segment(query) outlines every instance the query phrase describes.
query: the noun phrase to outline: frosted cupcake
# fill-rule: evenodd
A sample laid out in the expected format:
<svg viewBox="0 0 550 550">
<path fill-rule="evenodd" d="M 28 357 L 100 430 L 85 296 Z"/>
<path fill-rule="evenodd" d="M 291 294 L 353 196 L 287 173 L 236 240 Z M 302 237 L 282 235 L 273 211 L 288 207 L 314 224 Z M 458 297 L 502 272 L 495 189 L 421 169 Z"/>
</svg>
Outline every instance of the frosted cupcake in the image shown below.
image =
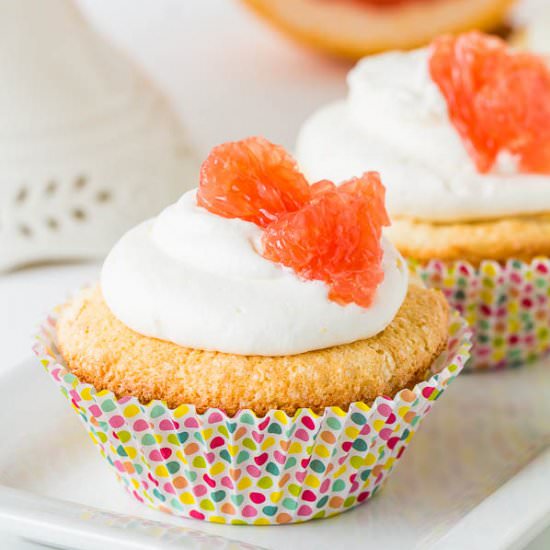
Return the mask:
<svg viewBox="0 0 550 550">
<path fill-rule="evenodd" d="M 100 285 L 79 292 L 44 329 L 40 352 L 46 367 L 71 400 L 94 439 L 129 491 L 142 502 L 169 512 L 210 521 L 241 523 L 285 523 L 332 515 L 366 500 L 377 490 L 434 400 L 462 367 L 468 343 L 463 327 L 439 292 L 408 283 L 407 269 L 397 250 L 380 234 L 388 221 L 384 205 L 384 190 L 377 173 L 366 173 L 338 187 L 325 180 L 310 187 L 285 151 L 259 137 L 216 147 L 202 166 L 200 187 L 184 195 L 179 202 L 127 233 L 112 250 L 104 265 Z"/>
<path fill-rule="evenodd" d="M 549 323 L 550 181 L 550 71 L 541 57 L 510 52 L 503 41 L 474 32 L 456 38 L 441 37 L 428 49 L 408 53 L 396 52 L 362 60 L 349 76 L 349 98 L 323 108 L 304 124 L 297 145 L 298 161 L 309 178 L 327 177 L 339 182 L 369 166 L 376 166 L 384 176 L 392 225 L 386 233 L 399 250 L 411 260 L 412 268 L 430 285 L 442 289 L 452 303 L 475 326 L 477 335 L 472 364 L 478 367 L 516 365 L 543 355 L 550 348 Z"/>
</svg>

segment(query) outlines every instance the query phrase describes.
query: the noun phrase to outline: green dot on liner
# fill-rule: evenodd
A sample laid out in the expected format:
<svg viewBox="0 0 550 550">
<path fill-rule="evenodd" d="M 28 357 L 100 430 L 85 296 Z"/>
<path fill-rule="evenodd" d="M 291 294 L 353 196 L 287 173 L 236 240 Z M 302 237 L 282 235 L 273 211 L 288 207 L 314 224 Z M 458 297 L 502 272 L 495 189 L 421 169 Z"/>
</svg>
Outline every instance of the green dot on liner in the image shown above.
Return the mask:
<svg viewBox="0 0 550 550">
<path fill-rule="evenodd" d="M 280 470 L 278 466 L 273 462 L 269 462 L 266 467 L 266 471 L 271 474 L 276 476 L 280 474 Z"/>
<path fill-rule="evenodd" d="M 250 413 L 243 413 L 240 417 L 240 421 L 247 424 L 251 425 L 254 424 L 254 419 Z"/>
<path fill-rule="evenodd" d="M 156 444 L 156 440 L 152 434 L 146 434 L 142 437 L 141 441 L 142 445 L 148 446 L 150 445 L 154 445 Z"/>
<path fill-rule="evenodd" d="M 301 486 L 296 484 L 291 484 L 288 486 L 288 490 L 293 496 L 297 496 L 300 494 L 301 490 Z"/>
<path fill-rule="evenodd" d="M 176 461 L 171 461 L 166 464 L 166 467 L 169 473 L 172 474 L 177 473 L 180 469 L 180 464 Z"/>
<path fill-rule="evenodd" d="M 206 462 L 203 456 L 198 456 L 194 458 L 192 463 L 195 468 L 205 468 L 206 466 Z"/>
<path fill-rule="evenodd" d="M 341 423 L 335 418 L 331 417 L 327 419 L 327 425 L 332 429 L 336 429 L 334 430 L 341 429 Z"/>
<path fill-rule="evenodd" d="M 335 480 L 332 486 L 332 490 L 336 492 L 339 491 L 343 490 L 345 488 L 345 484 L 343 480 Z"/>
<path fill-rule="evenodd" d="M 226 496 L 226 492 L 223 490 L 220 490 L 213 492 L 211 495 L 212 500 L 214 500 L 214 502 L 219 502 L 223 500 Z"/>
<path fill-rule="evenodd" d="M 323 497 L 319 499 L 319 500 L 316 504 L 317 507 L 320 508 L 324 506 L 327 502 L 329 498 L 329 496 L 328 495 L 324 495 Z"/>
<path fill-rule="evenodd" d="M 273 434 L 280 434 L 282 433 L 282 429 L 280 425 L 276 423 L 272 422 L 269 426 L 267 432 Z"/>
<path fill-rule="evenodd" d="M 164 414 L 165 413 L 165 409 L 161 406 L 159 405 L 155 405 L 151 411 L 150 415 L 152 418 L 156 418 Z"/>
<path fill-rule="evenodd" d="M 101 409 L 105 412 L 110 412 L 116 409 L 116 405 L 115 404 L 112 400 L 108 399 L 101 404 Z"/>
<path fill-rule="evenodd" d="M 315 459 L 310 462 L 309 466 L 314 472 L 318 473 L 322 473 L 325 471 L 325 467 L 323 463 L 319 460 Z"/>
<path fill-rule="evenodd" d="M 263 476 L 257 483 L 258 487 L 263 488 L 261 489 L 266 489 L 270 488 L 273 484 L 273 483 L 272 479 L 266 476 Z"/>
<path fill-rule="evenodd" d="M 282 502 L 282 505 L 286 508 L 290 510 L 295 510 L 297 507 L 297 502 L 294 500 L 289 498 L 285 498 Z"/>
</svg>

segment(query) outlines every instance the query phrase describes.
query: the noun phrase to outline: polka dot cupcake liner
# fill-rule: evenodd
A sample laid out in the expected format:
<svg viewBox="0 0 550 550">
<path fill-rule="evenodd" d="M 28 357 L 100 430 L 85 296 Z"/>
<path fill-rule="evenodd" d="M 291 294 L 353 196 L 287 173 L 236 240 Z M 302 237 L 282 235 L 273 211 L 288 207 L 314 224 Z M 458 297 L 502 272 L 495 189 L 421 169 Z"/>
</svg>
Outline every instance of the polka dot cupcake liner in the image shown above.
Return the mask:
<svg viewBox="0 0 550 550">
<path fill-rule="evenodd" d="M 217 408 L 199 414 L 190 404 L 171 409 L 159 400 L 144 404 L 132 397 L 117 398 L 109 391 L 98 391 L 69 372 L 56 346 L 55 318 L 50 318 L 42 327 L 35 350 L 47 372 L 59 387 L 82 422 L 100 453 L 112 467 L 123 486 L 135 499 L 153 508 L 180 516 L 220 523 L 266 525 L 291 523 L 332 516 L 354 507 L 375 495 L 396 465 L 421 422 L 448 385 L 462 370 L 470 348 L 469 329 L 456 313 L 450 323 L 450 336 L 446 350 L 434 364 L 428 379 L 412 388 L 400 391 L 393 399 L 380 396 L 371 406 L 360 402 L 352 404 L 347 412 L 337 407 L 327 408 L 321 416 L 302 408 L 292 417 L 280 410 L 273 410 L 263 417 L 257 417 L 251 410 L 243 410 L 231 418 Z"/>
<path fill-rule="evenodd" d="M 442 290 L 453 308 L 463 316 L 473 329 L 474 339 L 471 358 L 466 367 L 472 370 L 493 368 L 516 367 L 538 359 L 550 352 L 550 258 L 538 258 L 529 263 L 511 259 L 504 265 L 491 261 L 483 261 L 477 269 L 467 262 L 446 262 L 435 260 L 425 263 L 409 260 L 409 266 L 412 274 L 419 276 L 428 287 Z"/>
</svg>

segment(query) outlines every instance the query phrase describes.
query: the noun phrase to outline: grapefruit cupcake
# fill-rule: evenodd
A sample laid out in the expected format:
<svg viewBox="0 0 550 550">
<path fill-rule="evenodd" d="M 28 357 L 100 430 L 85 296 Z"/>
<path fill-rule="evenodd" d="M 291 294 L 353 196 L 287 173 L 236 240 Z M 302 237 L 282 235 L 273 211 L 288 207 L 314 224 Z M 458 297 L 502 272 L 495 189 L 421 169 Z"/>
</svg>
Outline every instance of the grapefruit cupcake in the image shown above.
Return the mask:
<svg viewBox="0 0 550 550">
<path fill-rule="evenodd" d="M 429 49 L 406 53 L 394 52 L 361 61 L 349 76 L 349 98 L 323 108 L 304 124 L 297 144 L 298 160 L 307 175 L 341 181 L 369 166 L 378 166 L 388 190 L 388 209 L 393 222 L 386 234 L 410 261 L 412 269 L 429 285 L 443 290 L 454 308 L 462 312 L 477 332 L 470 365 L 481 368 L 520 364 L 538 358 L 550 349 L 550 260 L 550 71 L 545 61 L 535 55 L 510 51 L 502 40 L 477 33 L 469 33 L 455 38 L 447 36 L 437 39 Z"/>
<path fill-rule="evenodd" d="M 388 221 L 379 174 L 370 171 L 337 187 L 326 180 L 310 186 L 287 152 L 260 137 L 217 146 L 203 164 L 199 188 L 185 194 L 177 203 L 124 235 L 106 259 L 99 284 L 78 293 L 44 325 L 37 350 L 46 368 L 81 417 L 92 438 L 129 492 L 147 505 L 179 515 L 217 522 L 267 524 L 288 523 L 333 515 L 369 499 L 386 478 L 435 400 L 462 368 L 468 349 L 467 332 L 440 292 L 409 283 L 406 265 L 395 248 L 381 234 Z"/>
</svg>

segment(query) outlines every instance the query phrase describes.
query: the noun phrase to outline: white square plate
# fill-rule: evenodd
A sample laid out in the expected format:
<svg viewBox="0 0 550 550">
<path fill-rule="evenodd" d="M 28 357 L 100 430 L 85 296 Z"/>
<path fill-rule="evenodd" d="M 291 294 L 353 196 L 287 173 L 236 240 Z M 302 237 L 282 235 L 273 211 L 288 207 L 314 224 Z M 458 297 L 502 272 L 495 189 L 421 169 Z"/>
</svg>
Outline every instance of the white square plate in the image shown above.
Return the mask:
<svg viewBox="0 0 550 550">
<path fill-rule="evenodd" d="M 76 548 L 248 548 L 257 546 L 275 549 L 383 548 L 387 550 L 409 548 L 462 548 L 492 550 L 518 547 L 539 532 L 550 518 L 550 361 L 519 369 L 493 373 L 460 376 L 440 400 L 419 431 L 403 459 L 379 495 L 365 505 L 335 518 L 291 526 L 261 527 L 225 526 L 175 518 L 143 507 L 128 496 L 95 449 L 67 403 L 34 359 L 0 373 L 0 528 L 33 539 Z"/>
</svg>

